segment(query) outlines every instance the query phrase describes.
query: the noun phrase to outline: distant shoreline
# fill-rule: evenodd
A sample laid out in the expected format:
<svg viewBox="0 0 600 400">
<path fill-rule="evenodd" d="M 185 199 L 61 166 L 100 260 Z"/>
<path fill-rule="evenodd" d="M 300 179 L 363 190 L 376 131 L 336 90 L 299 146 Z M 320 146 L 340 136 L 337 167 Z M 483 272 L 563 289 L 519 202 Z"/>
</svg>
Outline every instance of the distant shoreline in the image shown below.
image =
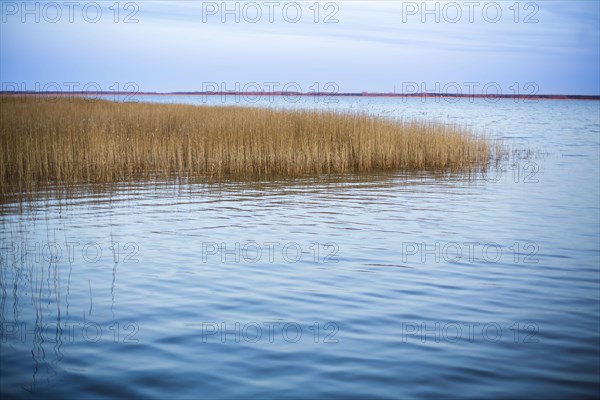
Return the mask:
<svg viewBox="0 0 600 400">
<path fill-rule="evenodd" d="M 245 96 L 254 97 L 258 96 L 279 97 L 312 97 L 316 96 L 323 97 L 387 97 L 410 98 L 444 98 L 499 99 L 542 100 L 600 100 L 600 95 L 569 95 L 547 94 L 527 95 L 529 94 L 467 94 L 445 93 L 372 93 L 368 92 L 356 93 L 338 93 L 316 92 L 309 93 L 293 92 L 167 92 L 118 92 L 114 91 L 86 92 L 66 92 L 46 91 L 42 92 L 30 91 L 0 91 L 0 95 L 17 96 L 109 96 L 127 96 L 131 98 L 135 96 Z"/>
</svg>

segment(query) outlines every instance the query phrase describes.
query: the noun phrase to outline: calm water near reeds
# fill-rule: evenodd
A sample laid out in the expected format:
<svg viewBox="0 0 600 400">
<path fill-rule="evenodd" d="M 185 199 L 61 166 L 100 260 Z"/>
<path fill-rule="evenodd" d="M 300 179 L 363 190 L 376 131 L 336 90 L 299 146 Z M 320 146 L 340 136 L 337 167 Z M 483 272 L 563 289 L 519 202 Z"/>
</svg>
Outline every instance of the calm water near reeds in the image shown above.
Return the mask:
<svg viewBox="0 0 600 400">
<path fill-rule="evenodd" d="M 528 157 L 511 156 L 510 160 L 477 176 L 439 176 L 411 173 L 220 184 L 135 183 L 77 188 L 68 198 L 44 198 L 24 204 L 1 204 L 0 256 L 1 391 L 10 397 L 25 398 L 304 398 L 341 397 L 346 398 L 513 397 L 578 398 L 595 397 L 600 389 L 600 216 L 599 195 L 600 101 L 437 101 L 433 99 L 339 98 L 336 104 L 305 98 L 294 104 L 280 98 L 248 104 L 230 97 L 225 104 L 358 110 L 393 118 L 424 118 L 467 125 L 515 148 L 534 150 Z M 156 96 L 139 100 L 222 105 L 221 97 Z"/>
</svg>

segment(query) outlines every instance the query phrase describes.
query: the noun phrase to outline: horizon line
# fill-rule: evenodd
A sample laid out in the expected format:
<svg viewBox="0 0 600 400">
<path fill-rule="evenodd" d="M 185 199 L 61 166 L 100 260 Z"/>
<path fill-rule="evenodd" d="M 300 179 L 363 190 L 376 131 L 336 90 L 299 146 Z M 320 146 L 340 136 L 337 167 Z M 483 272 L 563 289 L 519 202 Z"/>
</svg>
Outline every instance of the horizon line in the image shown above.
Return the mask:
<svg viewBox="0 0 600 400">
<path fill-rule="evenodd" d="M 11 96 L 20 95 L 38 95 L 42 96 L 61 95 L 86 96 L 95 95 L 125 95 L 131 97 L 139 95 L 144 96 L 156 95 L 161 96 L 174 95 L 207 96 L 297 96 L 306 97 L 310 96 L 329 97 L 398 97 L 405 98 L 410 97 L 425 98 L 430 97 L 437 98 L 441 97 L 460 98 L 511 99 L 562 99 L 585 100 L 600 100 L 600 95 L 560 94 L 482 94 L 431 92 L 397 93 L 393 92 L 306 92 L 282 91 L 249 91 L 245 92 L 231 91 L 184 91 L 162 92 L 146 91 L 142 92 L 124 91 L 35 91 L 0 91 L 0 95 L 7 95 Z"/>
</svg>

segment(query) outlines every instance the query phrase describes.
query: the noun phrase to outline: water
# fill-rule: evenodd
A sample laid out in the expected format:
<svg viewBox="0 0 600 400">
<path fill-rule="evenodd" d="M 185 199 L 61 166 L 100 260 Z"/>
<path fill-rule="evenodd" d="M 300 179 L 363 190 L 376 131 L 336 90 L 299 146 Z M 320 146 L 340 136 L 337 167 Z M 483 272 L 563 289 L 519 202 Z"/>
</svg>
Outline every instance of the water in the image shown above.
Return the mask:
<svg viewBox="0 0 600 400">
<path fill-rule="evenodd" d="M 600 389 L 600 260 L 599 167 L 600 103 L 579 101 L 499 102 L 461 100 L 457 103 L 395 99 L 340 98 L 337 104 L 312 103 L 310 98 L 294 104 L 280 100 L 251 104 L 275 107 L 308 107 L 361 110 L 383 116 L 409 118 L 422 117 L 466 125 L 516 147 L 535 150 L 530 158 L 513 157 L 511 161 L 476 178 L 401 173 L 273 182 L 178 185 L 170 183 L 116 185 L 110 188 L 83 187 L 68 199 L 43 199 L 23 206 L 3 204 L 1 218 L 1 393 L 22 398 L 57 397 L 229 398 L 384 397 L 595 397 Z M 145 100 L 196 103 L 201 97 L 164 96 Z"/>
</svg>

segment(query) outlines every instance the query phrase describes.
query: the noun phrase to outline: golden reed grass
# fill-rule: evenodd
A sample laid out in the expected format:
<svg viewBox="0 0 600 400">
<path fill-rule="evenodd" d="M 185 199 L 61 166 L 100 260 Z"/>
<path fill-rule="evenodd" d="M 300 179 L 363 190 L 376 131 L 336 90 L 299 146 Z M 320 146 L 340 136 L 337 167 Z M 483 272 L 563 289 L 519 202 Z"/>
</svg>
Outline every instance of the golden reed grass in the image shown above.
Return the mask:
<svg viewBox="0 0 600 400">
<path fill-rule="evenodd" d="M 484 168 L 494 153 L 494 147 L 486 140 L 458 127 L 429 122 L 393 121 L 363 114 L 308 111 L 287 111 L 255 108 L 194 106 L 139 103 L 120 103 L 69 98 L 52 100 L 25 96 L 1 96 L 0 101 L 0 194 L 29 191 L 46 185 L 109 182 L 148 177 L 173 177 L 223 179 L 250 179 L 274 177 L 291 177 L 393 170 L 441 170 L 460 171 Z"/>
</svg>

